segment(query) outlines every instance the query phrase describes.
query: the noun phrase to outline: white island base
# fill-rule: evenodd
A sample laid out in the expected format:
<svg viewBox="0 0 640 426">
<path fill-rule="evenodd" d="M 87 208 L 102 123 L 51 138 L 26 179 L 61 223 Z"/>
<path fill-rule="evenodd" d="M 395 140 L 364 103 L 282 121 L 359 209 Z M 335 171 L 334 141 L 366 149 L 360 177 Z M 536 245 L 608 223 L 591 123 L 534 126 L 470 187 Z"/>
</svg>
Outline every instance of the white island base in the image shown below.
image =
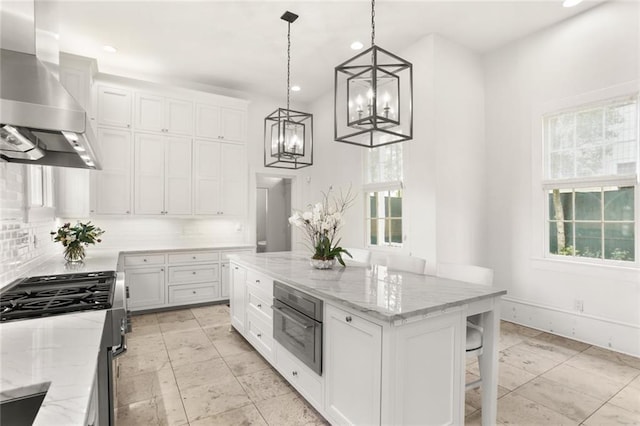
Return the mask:
<svg viewBox="0 0 640 426">
<path fill-rule="evenodd" d="M 497 342 L 499 327 L 499 298 L 505 292 L 454 281 L 405 273 L 381 274 L 366 268 L 351 267 L 338 271 L 309 271 L 308 263 L 291 254 L 242 256 L 232 261 L 231 313 L 233 326 L 332 424 L 377 425 L 459 425 L 464 423 L 466 317 L 481 312 L 481 324 L 484 328 L 484 354 L 481 358 L 483 424 L 495 424 L 497 393 Z M 281 282 L 324 300 L 322 375 L 316 374 L 273 339 L 272 310 L 273 280 Z M 283 266 L 286 255 L 289 266 Z"/>
</svg>

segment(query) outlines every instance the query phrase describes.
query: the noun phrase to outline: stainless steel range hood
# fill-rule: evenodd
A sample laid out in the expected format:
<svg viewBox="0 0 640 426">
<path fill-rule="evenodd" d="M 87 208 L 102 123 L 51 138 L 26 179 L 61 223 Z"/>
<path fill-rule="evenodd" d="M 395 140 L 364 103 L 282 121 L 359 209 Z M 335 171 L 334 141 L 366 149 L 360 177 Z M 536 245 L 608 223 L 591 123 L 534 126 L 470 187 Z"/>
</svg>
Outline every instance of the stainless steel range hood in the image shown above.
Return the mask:
<svg viewBox="0 0 640 426">
<path fill-rule="evenodd" d="M 30 29 L 24 13 L 15 13 L 2 9 L 2 26 L 13 25 L 21 34 L 2 32 L 0 55 L 0 158 L 10 162 L 94 169 L 100 167 L 94 148 L 93 137 L 87 114 L 39 59 L 32 53 L 35 49 L 25 48 L 25 38 L 31 37 L 35 46 L 35 27 L 32 16 Z"/>
</svg>

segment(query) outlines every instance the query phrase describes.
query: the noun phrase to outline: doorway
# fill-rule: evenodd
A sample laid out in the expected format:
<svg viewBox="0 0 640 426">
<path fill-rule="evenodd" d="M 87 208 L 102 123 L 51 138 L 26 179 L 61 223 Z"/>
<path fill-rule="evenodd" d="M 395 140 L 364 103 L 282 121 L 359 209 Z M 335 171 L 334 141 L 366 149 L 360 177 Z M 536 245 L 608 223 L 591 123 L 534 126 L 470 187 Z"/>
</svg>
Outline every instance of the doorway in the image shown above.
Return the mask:
<svg viewBox="0 0 640 426">
<path fill-rule="evenodd" d="M 256 179 L 256 245 L 258 253 L 264 252 L 291 251 L 291 229 L 288 219 L 291 214 L 291 203 L 292 179 L 283 177 L 258 175 Z"/>
</svg>

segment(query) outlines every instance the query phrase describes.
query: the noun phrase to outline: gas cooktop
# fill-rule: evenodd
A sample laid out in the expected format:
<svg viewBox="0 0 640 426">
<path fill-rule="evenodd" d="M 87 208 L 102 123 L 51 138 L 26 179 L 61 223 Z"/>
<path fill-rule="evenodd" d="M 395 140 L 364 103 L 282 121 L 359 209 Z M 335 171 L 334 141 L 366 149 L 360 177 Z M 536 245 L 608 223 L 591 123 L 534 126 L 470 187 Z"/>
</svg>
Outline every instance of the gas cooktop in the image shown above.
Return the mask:
<svg viewBox="0 0 640 426">
<path fill-rule="evenodd" d="M 0 292 L 0 321 L 4 322 L 19 319 L 34 318 L 88 310 L 110 309 L 112 305 L 116 275 L 115 271 L 101 271 L 103 272 L 80 273 L 30 277 L 18 281 Z"/>
</svg>

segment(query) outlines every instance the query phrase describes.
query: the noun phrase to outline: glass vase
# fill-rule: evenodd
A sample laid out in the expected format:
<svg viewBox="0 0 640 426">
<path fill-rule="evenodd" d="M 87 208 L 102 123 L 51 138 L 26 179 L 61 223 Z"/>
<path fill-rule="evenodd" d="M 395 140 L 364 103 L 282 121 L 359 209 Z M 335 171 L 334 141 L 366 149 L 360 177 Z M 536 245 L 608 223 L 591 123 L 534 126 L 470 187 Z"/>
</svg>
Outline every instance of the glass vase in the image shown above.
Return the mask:
<svg viewBox="0 0 640 426">
<path fill-rule="evenodd" d="M 64 259 L 68 262 L 82 262 L 86 255 L 84 246 L 80 244 L 71 244 L 66 246 L 64 250 Z"/>
<path fill-rule="evenodd" d="M 335 266 L 336 262 L 336 258 L 325 259 L 321 259 L 311 258 L 310 261 L 310 265 L 316 269 L 331 269 Z"/>
</svg>

